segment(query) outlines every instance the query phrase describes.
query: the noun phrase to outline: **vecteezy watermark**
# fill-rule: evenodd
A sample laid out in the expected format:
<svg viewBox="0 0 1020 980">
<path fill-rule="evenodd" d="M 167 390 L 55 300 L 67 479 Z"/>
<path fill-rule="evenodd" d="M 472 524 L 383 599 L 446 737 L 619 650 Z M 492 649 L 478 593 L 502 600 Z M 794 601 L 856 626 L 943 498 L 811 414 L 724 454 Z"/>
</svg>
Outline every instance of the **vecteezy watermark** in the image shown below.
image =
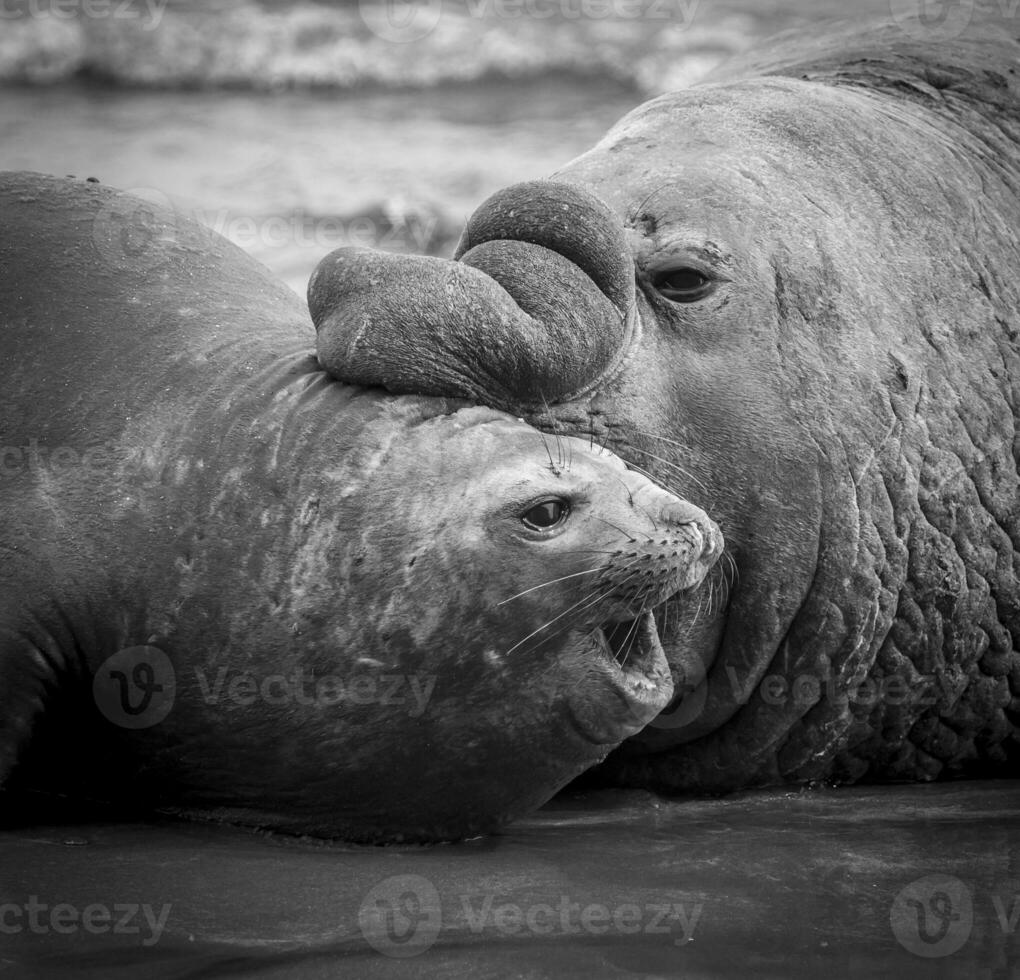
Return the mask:
<svg viewBox="0 0 1020 980">
<path fill-rule="evenodd" d="M 0 0 L 0 20 L 38 19 L 47 18 L 60 21 L 79 20 L 128 20 L 139 21 L 142 31 L 154 31 L 161 22 L 170 0 Z"/>
<path fill-rule="evenodd" d="M 161 722 L 169 713 L 174 703 L 177 688 L 175 671 L 167 654 L 155 646 L 135 646 L 118 651 L 106 660 L 95 673 L 93 680 L 93 697 L 98 708 L 107 720 L 119 727 L 131 730 L 149 728 Z"/>
<path fill-rule="evenodd" d="M 212 677 L 200 668 L 194 673 L 205 704 L 245 707 L 257 702 L 272 705 L 296 704 L 316 708 L 334 707 L 343 704 L 406 709 L 408 717 L 417 718 L 423 714 L 433 693 L 437 680 L 436 675 L 363 673 L 344 676 L 337 674 L 316 675 L 303 668 L 296 668 L 288 674 L 276 673 L 261 676 L 249 671 L 233 672 L 227 667 L 220 667 Z"/>
<path fill-rule="evenodd" d="M 366 895 L 360 906 L 358 920 L 362 934 L 371 946 L 385 955 L 397 958 L 407 958 L 424 952 L 436 942 L 442 925 L 441 901 L 437 889 L 428 879 L 417 875 L 398 875 L 386 878 L 373 887 Z"/>
<path fill-rule="evenodd" d="M 0 445 L 0 481 L 26 475 L 38 480 L 58 480 L 62 479 L 87 480 L 105 472 L 116 474 L 123 484 L 138 488 L 144 485 L 160 485 L 168 464 L 166 456 L 157 445 L 133 446 L 119 445 L 113 442 L 88 446 L 48 445 L 33 437 L 14 444 Z M 205 463 L 200 459 L 194 463 L 200 468 Z"/>
<path fill-rule="evenodd" d="M 108 266 L 119 271 L 147 272 L 159 267 L 168 260 L 170 253 L 167 246 L 178 241 L 182 229 L 181 218 L 168 196 L 153 188 L 135 188 L 109 195 L 95 214 L 92 224 L 92 240 L 101 258 Z"/>
<path fill-rule="evenodd" d="M 703 912 L 703 903 L 697 902 L 689 906 L 683 903 L 623 903 L 611 905 L 600 903 L 581 904 L 562 894 L 555 903 L 537 903 L 524 905 L 508 902 L 497 902 L 491 894 L 479 901 L 463 894 L 460 898 L 461 907 L 471 931 L 479 934 L 488 927 L 503 935 L 531 934 L 535 935 L 574 934 L 606 935 L 613 932 L 625 935 L 674 935 L 674 945 L 682 945 L 692 940 L 694 932 Z"/>
<path fill-rule="evenodd" d="M 1015 893 L 1008 896 L 998 892 L 991 895 L 991 901 L 997 922 L 1004 935 L 1012 935 L 1017 932 L 1017 928 L 1020 923 L 1020 893 Z"/>
<path fill-rule="evenodd" d="M 742 683 L 737 670 L 728 664 L 725 669 L 734 699 L 741 704 L 748 703 L 755 694 L 765 703 L 774 706 L 793 704 L 803 707 L 813 705 L 823 699 L 838 704 L 854 703 L 869 706 L 881 703 L 892 705 L 908 704 L 922 706 L 937 704 L 952 693 L 953 678 L 937 675 L 920 675 L 910 678 L 895 674 L 882 677 L 859 676 L 843 679 L 829 672 L 820 676 L 810 673 L 799 674 L 791 678 L 780 674 L 765 675 L 757 684 Z"/>
<path fill-rule="evenodd" d="M 961 949 L 968 942 L 973 929 L 976 907 L 983 907 L 992 917 L 1004 935 L 1014 935 L 1020 923 L 1020 893 L 1003 890 L 990 894 L 990 910 L 981 895 L 977 903 L 970 888 L 957 877 L 946 874 L 931 874 L 912 881 L 897 893 L 890 909 L 890 923 L 893 933 L 902 946 L 910 952 L 924 958 L 939 958 L 949 956 Z"/>
<path fill-rule="evenodd" d="M 487 932 L 509 937 L 524 935 L 606 935 L 614 932 L 623 935 L 674 935 L 674 945 L 682 945 L 692 940 L 703 911 L 703 903 L 581 903 L 564 894 L 551 901 L 522 904 L 498 899 L 494 894 L 474 895 L 462 894 L 457 896 L 446 916 L 447 924 L 465 924 L 470 932 L 477 934 Z M 395 957 L 410 957 L 424 952 L 436 942 L 444 924 L 444 910 L 437 889 L 428 879 L 417 875 L 399 875 L 383 879 L 368 892 L 359 909 L 359 927 L 367 942 L 379 952 Z"/>
<path fill-rule="evenodd" d="M 64 445 L 52 447 L 40 444 L 38 439 L 32 438 L 19 445 L 0 446 L 0 478 L 11 477 L 24 473 L 35 475 L 45 473 L 56 475 L 82 469 L 98 471 L 108 466 L 113 456 L 113 447 L 96 446 L 82 449 Z"/>
<path fill-rule="evenodd" d="M 708 697 L 708 685 L 703 675 L 689 680 L 682 687 L 678 687 L 672 703 L 649 723 L 649 728 L 664 730 L 679 730 L 692 724 L 700 718 L 706 706 Z"/>
<path fill-rule="evenodd" d="M 924 41 L 943 41 L 959 37 L 970 23 L 974 8 L 974 0 L 889 0 L 889 8 L 893 20 L 908 36 Z"/>
<path fill-rule="evenodd" d="M 645 20 L 668 21 L 674 28 L 691 25 L 701 0 L 467 0 L 457 6 L 457 13 L 474 19 L 547 21 L 612 20 L 624 21 Z M 409 43 L 422 40 L 436 29 L 443 13 L 442 0 L 424 0 L 420 2 L 405 0 L 359 0 L 359 11 L 363 21 L 370 31 L 385 41 L 396 43 Z"/>
<path fill-rule="evenodd" d="M 733 665 L 725 665 L 724 670 L 733 701 L 738 704 L 747 704 L 756 697 L 769 706 L 791 705 L 802 708 L 811 707 L 823 699 L 836 705 L 857 704 L 868 707 L 880 704 L 893 705 L 932 706 L 954 696 L 954 679 L 950 676 L 931 674 L 914 676 L 890 675 L 882 677 L 859 676 L 843 679 L 829 672 L 823 674 L 803 673 L 791 677 L 781 674 L 768 674 L 756 682 L 752 677 L 744 679 Z M 679 730 L 692 724 L 702 716 L 708 700 L 708 685 L 702 673 L 690 678 L 678 692 L 671 705 L 648 724 L 650 729 Z"/>
<path fill-rule="evenodd" d="M 343 676 L 337 674 L 317 675 L 300 666 L 289 672 L 258 675 L 250 671 L 233 671 L 224 665 L 213 674 L 198 666 L 194 672 L 198 689 L 205 704 L 245 707 L 258 703 L 277 706 L 294 704 L 317 709 L 332 708 L 343 704 L 403 710 L 412 718 L 422 717 L 437 683 L 436 675 L 362 673 Z M 162 721 L 172 709 L 179 685 L 174 667 L 168 655 L 156 646 L 141 645 L 120 650 L 105 660 L 93 677 L 93 695 L 96 705 L 107 720 L 119 727 L 134 730 L 152 727 Z"/>
<path fill-rule="evenodd" d="M 439 214 L 433 213 L 428 206 L 418 207 L 390 201 L 368 208 L 367 212 L 346 217 L 313 215 L 297 210 L 287 213 L 263 215 L 236 214 L 224 208 L 215 211 L 184 207 L 154 188 L 136 188 L 111 194 L 104 198 L 92 221 L 92 241 L 103 263 L 118 271 L 142 273 L 152 272 L 170 260 L 176 249 L 213 246 L 217 234 L 250 251 L 294 246 L 326 252 L 341 246 L 369 246 L 396 252 L 427 253 L 442 233 Z"/>
<path fill-rule="evenodd" d="M 410 43 L 424 39 L 437 27 L 442 13 L 442 0 L 359 0 L 359 10 L 361 18 L 370 31 L 383 40 L 394 43 Z"/>
<path fill-rule="evenodd" d="M 209 229 L 247 250 L 292 246 L 327 251 L 343 246 L 368 246 L 390 251 L 423 253 L 427 251 L 435 235 L 439 220 L 436 215 L 395 214 L 391 217 L 378 219 L 369 215 L 355 215 L 348 218 L 310 215 L 297 211 L 290 214 L 259 217 L 233 214 L 224 209 L 216 212 L 195 211 L 193 217 Z"/>
<path fill-rule="evenodd" d="M 81 907 L 68 903 L 50 905 L 39 900 L 38 896 L 32 894 L 24 904 L 9 902 L 0 904 L 0 934 L 13 935 L 25 933 L 69 935 L 79 932 L 94 934 L 143 935 L 141 946 L 151 947 L 159 941 L 173 907 L 168 903 L 163 904 L 157 912 L 149 903 L 119 903 L 111 906 L 100 903 L 92 903 Z"/>
<path fill-rule="evenodd" d="M 889 0 L 889 8 L 893 21 L 908 35 L 917 40 L 935 42 L 959 38 L 970 24 L 975 10 L 975 0 Z M 996 0 L 996 5 L 1002 17 L 1012 19 L 1020 15 L 1020 0 Z"/>
<path fill-rule="evenodd" d="M 890 913 L 890 923 L 894 934 L 902 946 L 919 957 L 934 958 L 948 956 L 960 949 L 968 941 L 973 925 L 973 904 L 970 892 L 964 883 L 955 877 L 935 874 L 918 879 L 909 884 L 896 895 Z"/>
<path fill-rule="evenodd" d="M 465 6 L 471 17 L 511 20 L 525 18 L 535 20 L 559 19 L 568 21 L 587 20 L 649 20 L 670 21 L 684 26 L 691 23 L 701 0 L 465 0 Z"/>
</svg>

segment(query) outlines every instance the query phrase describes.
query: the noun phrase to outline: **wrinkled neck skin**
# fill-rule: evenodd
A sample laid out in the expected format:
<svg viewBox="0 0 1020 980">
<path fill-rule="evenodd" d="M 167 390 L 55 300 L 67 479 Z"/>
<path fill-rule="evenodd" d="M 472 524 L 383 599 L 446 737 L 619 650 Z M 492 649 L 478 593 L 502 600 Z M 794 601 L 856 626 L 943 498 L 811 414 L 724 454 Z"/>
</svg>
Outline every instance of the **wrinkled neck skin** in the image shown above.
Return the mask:
<svg viewBox="0 0 1020 980">
<path fill-rule="evenodd" d="M 587 431 L 709 513 L 721 527 L 737 572 L 728 583 L 721 564 L 712 599 L 664 615 L 664 644 L 690 693 L 623 749 L 633 756 L 684 744 L 683 752 L 619 761 L 620 777 L 675 789 L 834 778 L 933 776 L 963 767 L 977 740 L 1002 733 L 1009 671 L 1020 634 L 1015 550 L 1020 537 L 1016 452 L 1017 309 L 1020 125 L 953 93 L 913 91 L 910 98 L 865 88 L 772 78 L 701 87 L 655 100 L 623 119 L 599 145 L 553 177 L 583 184 L 610 205 L 624 222 L 636 268 L 638 329 L 624 363 L 584 398 L 530 415 L 536 425 Z M 656 270 L 674 265 L 710 269 L 722 282 L 710 297 L 688 305 L 667 302 L 650 287 Z M 848 696 L 866 676 L 880 684 L 893 674 L 907 679 L 893 694 Z"/>
</svg>

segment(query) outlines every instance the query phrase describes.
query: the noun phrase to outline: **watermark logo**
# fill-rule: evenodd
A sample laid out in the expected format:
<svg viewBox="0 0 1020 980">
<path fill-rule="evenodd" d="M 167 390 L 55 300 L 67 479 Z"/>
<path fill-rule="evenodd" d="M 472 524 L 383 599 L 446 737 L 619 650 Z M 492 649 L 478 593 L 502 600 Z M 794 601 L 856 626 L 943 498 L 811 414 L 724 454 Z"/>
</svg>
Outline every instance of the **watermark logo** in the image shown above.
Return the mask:
<svg viewBox="0 0 1020 980">
<path fill-rule="evenodd" d="M 701 675 L 690 679 L 677 689 L 677 694 L 669 705 L 649 723 L 648 727 L 661 730 L 679 730 L 691 725 L 702 716 L 707 702 L 708 694 L 708 685 L 702 665 Z"/>
<path fill-rule="evenodd" d="M 442 924 L 441 900 L 436 888 L 429 880 L 421 876 L 408 874 L 389 877 L 375 885 L 366 895 L 360 906 L 358 920 L 362 935 L 374 949 L 390 957 L 405 958 L 419 955 L 431 947 L 438 937 Z"/>
<path fill-rule="evenodd" d="M 348 218 L 314 216 L 298 211 L 285 215 L 272 215 L 259 218 L 231 213 L 223 208 L 216 212 L 196 210 L 193 215 L 194 219 L 210 230 L 249 251 L 293 246 L 326 251 L 344 246 L 372 247 L 394 252 L 426 253 L 442 235 L 439 216 L 435 214 L 408 212 L 354 215 Z"/>
<path fill-rule="evenodd" d="M 674 945 L 681 946 L 691 941 L 704 909 L 703 903 L 580 903 L 564 893 L 549 901 L 523 904 L 502 900 L 492 893 L 482 895 L 460 894 L 453 914 L 447 914 L 446 921 L 456 920 L 474 934 L 488 933 L 508 937 L 524 935 L 547 936 L 555 934 L 603 936 L 612 933 L 623 935 L 672 935 Z M 359 909 L 359 924 L 362 934 L 371 946 L 387 956 L 410 957 L 424 952 L 435 943 L 444 924 L 442 901 L 434 885 L 426 878 L 416 875 L 398 875 L 383 880 L 368 892 Z"/>
<path fill-rule="evenodd" d="M 847 678 L 827 670 L 820 675 L 805 673 L 790 677 L 780 674 L 768 674 L 756 682 L 753 675 L 742 676 L 734 667 L 728 665 L 724 668 L 733 702 L 746 705 L 754 697 L 771 706 L 797 705 L 800 709 L 810 707 L 823 700 L 839 706 L 854 704 L 873 707 L 879 704 L 922 706 L 934 705 L 952 695 L 953 677 L 934 674 L 909 678 L 896 674 L 876 678 L 860 672 Z"/>
<path fill-rule="evenodd" d="M 98 708 L 109 721 L 119 727 L 133 730 L 149 728 L 161 722 L 172 709 L 176 692 L 176 678 L 172 663 L 164 651 L 152 646 L 136 646 L 119 651 L 105 661 L 96 673 L 93 682 L 93 695 Z"/>
<path fill-rule="evenodd" d="M 593 21 L 610 20 L 626 21 L 643 20 L 671 21 L 673 26 L 685 26 L 691 23 L 701 0 L 466 0 L 467 11 L 471 17 L 510 20 L 525 18 L 531 20 Z"/>
<path fill-rule="evenodd" d="M 442 14 L 442 0 L 359 0 L 359 12 L 362 20 L 371 32 L 385 41 L 404 44 L 422 40 L 436 28 Z"/>
<path fill-rule="evenodd" d="M 174 205 L 165 194 L 150 188 L 138 188 L 112 195 L 94 216 L 92 230 L 93 241 L 103 261 L 113 268 L 122 271 L 147 272 L 167 261 L 166 245 L 177 240 L 177 219 Z"/>
<path fill-rule="evenodd" d="M 959 37 L 970 23 L 974 8 L 974 0 L 889 0 L 891 15 L 894 21 L 906 34 L 915 39 L 928 42 L 949 40 Z"/>
<path fill-rule="evenodd" d="M 969 939 L 973 925 L 973 903 L 970 891 L 958 878 L 941 873 L 916 879 L 900 891 L 894 899 L 890 914 L 892 931 L 902 946 L 915 955 L 926 958 L 938 958 L 948 956 L 959 950 Z"/>
<path fill-rule="evenodd" d="M 478 20 L 520 20 L 564 22 L 613 20 L 623 22 L 640 20 L 669 21 L 669 27 L 683 29 L 693 22 L 700 0 L 467 0 L 456 7 L 456 14 Z M 421 41 L 435 30 L 442 16 L 442 0 L 426 0 L 417 3 L 406 0 L 358 0 L 361 17 L 370 31 L 385 41 L 403 43 Z"/>
<path fill-rule="evenodd" d="M 229 667 L 222 667 L 212 676 L 201 668 L 196 669 L 195 675 L 201 695 L 206 704 L 246 707 L 258 702 L 270 705 L 298 704 L 306 707 L 329 708 L 346 703 L 350 705 L 374 705 L 385 708 L 405 708 L 409 717 L 416 718 L 424 714 L 437 682 L 437 675 L 363 673 L 344 676 L 336 674 L 317 675 L 301 667 L 287 674 L 279 673 L 260 675 L 247 671 L 231 673 Z"/>
<path fill-rule="evenodd" d="M 170 0 L 0 0 L 0 20 L 43 19 L 59 21 L 82 20 L 127 20 L 138 21 L 142 30 L 148 32 L 158 29 Z"/>
<path fill-rule="evenodd" d="M 69 935 L 80 932 L 96 934 L 140 935 L 142 947 L 152 947 L 159 941 L 167 922 L 172 906 L 168 903 L 163 904 L 158 911 L 148 903 L 121 903 L 110 906 L 100 903 L 93 903 L 81 908 L 69 903 L 48 904 L 40 901 L 38 896 L 32 894 L 24 904 L 9 902 L 0 904 L 0 934 L 15 935 L 24 933 Z"/>
<path fill-rule="evenodd" d="M 97 471 L 108 465 L 114 456 L 112 447 L 96 446 L 80 451 L 70 446 L 47 447 L 33 438 L 20 445 L 10 445 L 0 446 L 0 477 L 12 477 L 27 473 L 37 477 L 43 474 L 59 477 L 74 471 Z"/>
<path fill-rule="evenodd" d="M 703 903 L 697 902 L 689 907 L 682 903 L 623 903 L 612 906 L 601 903 L 581 904 L 562 894 L 557 903 L 535 903 L 524 906 L 510 902 L 497 902 L 492 894 L 485 896 L 480 903 L 473 902 L 470 896 L 461 895 L 461 904 L 469 929 L 477 934 L 489 927 L 502 935 L 513 936 L 525 933 L 541 936 L 555 934 L 586 934 L 599 936 L 614 932 L 623 935 L 674 935 L 674 945 L 680 946 L 690 942 L 703 911 Z"/>
</svg>

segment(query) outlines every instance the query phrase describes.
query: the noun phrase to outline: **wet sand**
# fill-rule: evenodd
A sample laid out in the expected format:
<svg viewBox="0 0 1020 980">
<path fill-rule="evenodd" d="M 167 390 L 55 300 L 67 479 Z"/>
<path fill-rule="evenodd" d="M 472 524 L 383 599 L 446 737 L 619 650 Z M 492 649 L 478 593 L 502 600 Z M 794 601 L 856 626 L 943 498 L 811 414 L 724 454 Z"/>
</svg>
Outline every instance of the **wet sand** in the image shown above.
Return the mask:
<svg viewBox="0 0 1020 980">
<path fill-rule="evenodd" d="M 0 909 L 7 909 L 0 935 L 0 975 L 81 978 L 248 976 L 283 978 L 438 976 L 476 980 L 487 977 L 776 977 L 1013 978 L 1020 972 L 1020 781 L 753 793 L 715 800 L 666 801 L 638 791 L 606 791 L 563 797 L 496 837 L 454 845 L 410 848 L 342 846 L 248 833 L 227 827 L 180 823 L 37 825 L 0 832 Z M 105 910 L 132 917 L 118 930 L 100 915 Z M 81 912 L 96 906 L 87 928 Z"/>
</svg>

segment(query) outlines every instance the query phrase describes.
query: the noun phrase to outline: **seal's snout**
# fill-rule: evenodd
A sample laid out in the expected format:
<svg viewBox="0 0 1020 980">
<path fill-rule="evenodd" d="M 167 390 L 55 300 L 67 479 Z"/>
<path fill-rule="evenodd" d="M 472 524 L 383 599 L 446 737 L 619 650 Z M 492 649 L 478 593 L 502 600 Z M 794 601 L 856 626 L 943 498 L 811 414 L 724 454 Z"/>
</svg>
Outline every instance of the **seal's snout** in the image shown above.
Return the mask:
<svg viewBox="0 0 1020 980">
<path fill-rule="evenodd" d="M 717 524 L 705 515 L 700 519 L 690 521 L 687 526 L 696 534 L 701 543 L 698 561 L 706 571 L 717 562 L 723 552 L 725 544 L 723 536 Z"/>
<path fill-rule="evenodd" d="M 716 524 L 706 517 L 703 521 L 694 521 L 685 525 L 686 530 L 697 542 L 695 553 L 682 581 L 681 590 L 692 590 L 702 583 L 710 570 L 722 555 L 724 548 L 724 543 L 722 535 Z"/>
<path fill-rule="evenodd" d="M 464 397 L 505 408 L 565 402 L 589 387 L 615 363 L 628 338 L 634 295 L 634 274 L 622 223 L 606 204 L 580 186 L 540 181 L 508 187 L 483 203 L 466 227 L 455 261 L 422 256 L 395 255 L 357 246 L 338 249 L 322 260 L 309 282 L 308 303 L 317 334 L 318 357 L 322 367 L 338 380 L 366 386 L 380 386 L 392 392 Z"/>
<path fill-rule="evenodd" d="M 499 191 L 483 202 L 469 220 L 455 254 L 456 259 L 486 270 L 497 281 L 502 281 L 506 266 L 491 259 L 499 254 L 495 249 L 500 242 L 507 255 L 524 255 L 530 246 L 558 253 L 581 270 L 624 317 L 634 300 L 633 265 L 621 220 L 602 200 L 580 185 L 540 180 L 515 184 Z"/>
<path fill-rule="evenodd" d="M 650 533 L 649 547 L 658 549 L 663 565 L 672 565 L 675 580 L 683 583 L 675 590 L 693 588 L 702 581 L 709 570 L 722 555 L 725 545 L 724 538 L 718 525 L 699 507 L 689 501 L 676 497 L 654 484 L 646 482 L 634 496 L 634 506 L 651 518 L 653 529 Z"/>
</svg>

